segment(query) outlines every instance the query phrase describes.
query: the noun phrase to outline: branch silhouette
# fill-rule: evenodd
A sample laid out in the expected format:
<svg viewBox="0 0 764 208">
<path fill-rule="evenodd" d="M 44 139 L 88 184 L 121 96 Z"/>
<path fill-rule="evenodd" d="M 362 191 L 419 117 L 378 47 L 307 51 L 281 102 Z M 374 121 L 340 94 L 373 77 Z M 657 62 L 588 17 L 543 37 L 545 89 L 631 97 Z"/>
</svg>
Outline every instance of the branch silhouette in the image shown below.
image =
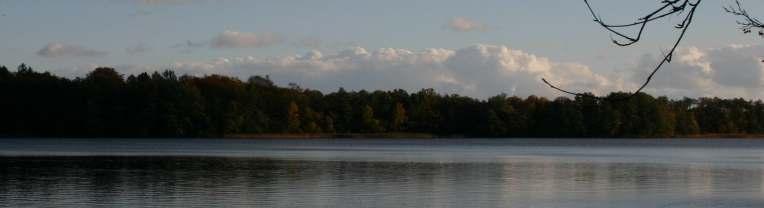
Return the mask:
<svg viewBox="0 0 764 208">
<path fill-rule="evenodd" d="M 660 7 L 632 23 L 622 24 L 610 24 L 605 22 L 597 13 L 588 0 L 584 0 L 585 3 L 596 23 L 612 34 L 623 40 L 611 38 L 614 44 L 624 47 L 633 45 L 641 41 L 648 24 L 675 14 L 679 15 L 685 14 L 683 20 L 674 27 L 680 31 L 679 35 L 670 50 L 656 66 L 638 89 L 623 99 L 630 99 L 643 91 L 652 80 L 658 71 L 665 65 L 671 62 L 674 54 L 676 50 L 684 38 L 693 21 L 696 11 L 702 0 L 663 0 Z M 563 89 L 551 83 L 543 77 L 542 81 L 550 87 L 563 93 L 575 96 L 593 97 L 599 99 L 607 99 L 595 96 L 589 93 L 580 93 Z M 626 34 L 625 29 L 632 29 L 638 28 L 636 34 Z"/>
<path fill-rule="evenodd" d="M 742 18 L 742 20 L 738 20 L 737 23 L 742 31 L 747 34 L 752 32 L 754 29 L 758 28 L 759 30 L 758 34 L 761 36 L 764 36 L 764 24 L 757 18 L 751 16 L 748 11 L 743 8 L 739 0 L 735 0 L 735 5 L 732 5 L 724 7 L 724 10 L 728 13 Z"/>
</svg>

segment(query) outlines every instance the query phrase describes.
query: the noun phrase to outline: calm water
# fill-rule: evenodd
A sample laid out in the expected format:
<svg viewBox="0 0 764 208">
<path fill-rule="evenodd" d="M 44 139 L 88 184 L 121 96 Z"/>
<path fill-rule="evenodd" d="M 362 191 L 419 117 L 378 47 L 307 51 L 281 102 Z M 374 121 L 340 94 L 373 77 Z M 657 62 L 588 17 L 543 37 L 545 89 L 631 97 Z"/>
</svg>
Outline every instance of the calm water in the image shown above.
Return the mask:
<svg viewBox="0 0 764 208">
<path fill-rule="evenodd" d="M 312 207 L 656 207 L 764 207 L 764 141 L 734 140 L 488 140 L 471 139 L 449 140 L 298 140 L 278 141 L 256 140 L 213 140 L 199 139 L 167 140 L 0 139 L 0 207 Z"/>
</svg>

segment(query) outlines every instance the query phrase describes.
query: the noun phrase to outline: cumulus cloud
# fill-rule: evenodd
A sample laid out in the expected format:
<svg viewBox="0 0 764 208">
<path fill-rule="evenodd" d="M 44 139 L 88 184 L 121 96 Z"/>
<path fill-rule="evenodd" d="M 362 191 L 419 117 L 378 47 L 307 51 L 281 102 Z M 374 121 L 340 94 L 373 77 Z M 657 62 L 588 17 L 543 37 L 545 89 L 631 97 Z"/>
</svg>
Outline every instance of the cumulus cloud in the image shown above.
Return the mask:
<svg viewBox="0 0 764 208">
<path fill-rule="evenodd" d="M 271 33 L 267 33 L 259 34 L 227 30 L 214 37 L 210 42 L 210 46 L 214 48 L 256 48 L 265 47 L 277 44 L 282 42 L 285 39 L 279 35 Z"/>
<path fill-rule="evenodd" d="M 669 95 L 675 97 L 686 96 L 691 97 L 706 96 L 760 98 L 764 95 L 764 65 L 759 57 L 764 53 L 764 46 L 760 45 L 745 46 L 733 45 L 728 47 L 704 49 L 693 47 L 681 50 L 676 56 L 675 61 L 661 70 L 649 87 L 650 92 Z M 643 81 L 650 70 L 659 59 L 645 55 L 639 62 L 632 79 L 635 83 Z"/>
<path fill-rule="evenodd" d="M 91 49 L 80 46 L 61 43 L 49 43 L 37 52 L 37 55 L 48 58 L 65 57 L 96 57 L 107 56 L 108 52 Z"/>
<path fill-rule="evenodd" d="M 221 58 L 200 62 L 179 62 L 174 64 L 173 68 L 182 72 L 199 75 L 206 74 L 228 74 L 244 78 L 254 75 L 268 75 L 282 83 L 292 82 L 299 83 L 307 87 L 330 91 L 343 87 L 351 89 L 395 89 L 418 90 L 424 88 L 433 88 L 444 93 L 456 93 L 478 97 L 485 97 L 502 93 L 523 96 L 533 94 L 548 96 L 556 96 L 560 95 L 544 85 L 540 80 L 542 76 L 567 88 L 592 89 L 598 92 L 607 92 L 617 85 L 603 76 L 593 72 L 586 66 L 574 63 L 561 63 L 504 46 L 488 45 L 477 45 L 456 50 L 448 49 L 436 49 L 416 50 L 385 48 L 370 51 L 364 48 L 358 47 L 329 54 L 315 50 L 302 55 L 297 55 L 262 59 L 254 57 Z"/>
<path fill-rule="evenodd" d="M 481 23 L 472 20 L 465 17 L 453 17 L 448 23 L 444 25 L 444 28 L 459 32 L 481 31 L 485 31 L 487 29 L 486 26 Z"/>
<path fill-rule="evenodd" d="M 640 85 L 658 61 L 658 57 L 647 55 L 640 57 L 633 66 L 626 65 L 623 70 L 604 74 L 593 71 L 587 66 L 579 63 L 561 62 L 501 45 L 476 45 L 458 49 L 437 48 L 420 50 L 393 48 L 370 49 L 357 47 L 332 52 L 313 50 L 303 54 L 264 58 L 251 56 L 219 58 L 205 61 L 179 61 L 168 66 L 152 67 L 133 65 L 115 66 L 122 72 L 128 74 L 157 70 L 172 69 L 182 74 L 200 75 L 219 74 L 234 76 L 244 79 L 254 75 L 268 75 L 280 84 L 294 82 L 309 88 L 322 90 L 327 92 L 336 90 L 340 87 L 353 90 L 402 89 L 414 91 L 424 88 L 433 88 L 442 93 L 454 93 L 481 98 L 503 93 L 520 96 L 537 95 L 552 97 L 564 95 L 543 84 L 540 79 L 545 78 L 563 88 L 581 92 L 590 91 L 598 95 L 603 95 L 613 91 L 632 91 Z M 673 98 L 690 97 L 739 97 L 757 99 L 764 97 L 764 65 L 761 61 L 764 45 L 734 45 L 720 48 L 703 48 L 692 47 L 679 50 L 671 63 L 661 70 L 647 88 L 646 92 L 656 95 L 666 95 Z M 61 54 L 61 47 L 51 46 L 46 54 Z"/>
</svg>

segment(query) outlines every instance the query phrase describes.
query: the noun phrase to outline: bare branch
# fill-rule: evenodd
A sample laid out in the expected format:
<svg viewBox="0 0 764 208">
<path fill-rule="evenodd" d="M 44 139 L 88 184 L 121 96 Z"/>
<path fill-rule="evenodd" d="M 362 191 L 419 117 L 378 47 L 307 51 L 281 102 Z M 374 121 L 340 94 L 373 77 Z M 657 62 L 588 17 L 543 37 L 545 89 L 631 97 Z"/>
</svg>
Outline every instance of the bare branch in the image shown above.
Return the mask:
<svg viewBox="0 0 764 208">
<path fill-rule="evenodd" d="M 686 33 L 691 25 L 698 7 L 703 0 L 671 0 L 665 0 L 661 1 L 662 6 L 634 22 L 625 24 L 609 24 L 599 17 L 591 5 L 588 0 L 584 0 L 595 22 L 599 23 L 602 27 L 611 33 L 625 40 L 620 40 L 613 39 L 613 43 L 620 46 L 630 46 L 639 42 L 648 24 L 674 14 L 680 15 L 686 13 L 681 23 L 677 24 L 675 28 L 681 31 L 669 52 L 664 57 L 656 66 L 640 87 L 634 92 L 629 95 L 626 99 L 633 97 L 643 91 L 652 80 L 655 75 L 665 64 L 670 63 L 676 50 L 681 42 L 684 38 Z M 577 93 L 569 90 L 565 90 L 548 82 L 545 78 L 541 80 L 550 87 L 561 92 L 571 95 L 578 96 L 593 97 L 593 95 L 586 93 Z M 635 35 L 629 35 L 619 30 L 626 29 L 632 29 L 637 27 L 638 29 Z M 600 99 L 606 99 L 601 97 L 594 97 Z"/>
<path fill-rule="evenodd" d="M 739 0 L 735 0 L 735 6 L 729 6 L 723 8 L 728 13 L 742 18 L 743 19 L 737 22 L 743 32 L 747 34 L 752 32 L 754 28 L 759 30 L 758 34 L 761 36 L 764 36 L 764 24 L 760 20 L 756 18 L 751 16 L 747 11 L 748 10 L 743 9 Z"/>
</svg>

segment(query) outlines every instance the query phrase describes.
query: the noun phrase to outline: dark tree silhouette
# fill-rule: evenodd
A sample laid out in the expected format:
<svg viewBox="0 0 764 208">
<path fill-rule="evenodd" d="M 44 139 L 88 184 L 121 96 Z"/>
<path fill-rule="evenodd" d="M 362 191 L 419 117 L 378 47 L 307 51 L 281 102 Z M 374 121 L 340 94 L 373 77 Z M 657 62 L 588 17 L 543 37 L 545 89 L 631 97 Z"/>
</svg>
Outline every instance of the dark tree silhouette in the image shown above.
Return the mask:
<svg viewBox="0 0 764 208">
<path fill-rule="evenodd" d="M 178 76 L 171 71 L 123 75 L 111 68 L 98 68 L 82 78 L 68 79 L 45 72 L 37 72 L 24 64 L 13 71 L 0 67 L 0 137 L 215 137 L 255 134 L 320 134 L 341 135 L 362 133 L 399 135 L 409 133 L 424 133 L 433 135 L 477 137 L 596 137 L 600 138 L 621 137 L 679 137 L 703 134 L 764 134 L 764 102 L 739 99 L 708 98 L 673 100 L 640 93 L 627 100 L 631 93 L 612 93 L 603 99 L 623 101 L 608 102 L 590 95 L 552 99 L 534 96 L 522 98 L 502 94 L 483 100 L 457 95 L 442 95 L 431 89 L 424 89 L 411 94 L 403 90 L 383 91 L 347 91 L 343 89 L 325 94 L 314 90 L 276 85 L 267 77 L 252 77 L 243 82 L 237 78 L 218 75 L 198 77 L 184 75 Z"/>
<path fill-rule="evenodd" d="M 665 65 L 671 62 L 674 54 L 679 45 L 684 38 L 693 21 L 696 11 L 703 0 L 664 0 L 660 2 L 660 6 L 655 10 L 631 23 L 623 24 L 612 24 L 607 22 L 601 17 L 597 13 L 588 0 L 584 0 L 585 3 L 596 23 L 597 23 L 617 38 L 611 39 L 615 45 L 626 47 L 637 43 L 642 39 L 645 30 L 649 24 L 673 15 L 684 15 L 682 21 L 676 24 L 675 28 L 679 30 L 679 34 L 673 45 L 665 55 L 663 59 L 658 63 L 640 87 L 624 99 L 629 99 L 637 95 L 644 90 L 651 81 L 657 72 Z M 575 96 L 592 96 L 591 94 L 585 93 L 579 93 L 563 89 L 550 83 L 542 77 L 542 81 L 550 87 L 564 93 Z M 636 34 L 628 34 L 625 30 L 633 30 L 636 29 Z"/>
</svg>

